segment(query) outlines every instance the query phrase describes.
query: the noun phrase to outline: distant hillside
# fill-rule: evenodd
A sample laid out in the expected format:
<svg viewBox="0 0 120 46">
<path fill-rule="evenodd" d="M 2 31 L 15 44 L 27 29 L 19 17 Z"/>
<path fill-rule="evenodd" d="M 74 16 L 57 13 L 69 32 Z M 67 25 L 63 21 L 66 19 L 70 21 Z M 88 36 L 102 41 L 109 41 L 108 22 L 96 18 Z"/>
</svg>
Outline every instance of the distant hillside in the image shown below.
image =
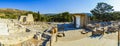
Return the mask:
<svg viewBox="0 0 120 46">
<path fill-rule="evenodd" d="M 42 14 L 47 16 L 54 16 L 54 15 L 57 15 L 57 13 Z M 91 13 L 78 13 L 78 14 L 85 14 L 89 16 L 94 16 Z M 76 14 L 76 13 L 70 13 L 70 14 Z M 59 13 L 58 13 L 59 14 Z"/>
<path fill-rule="evenodd" d="M 28 13 L 29 11 L 20 10 L 16 9 L 5 8 L 3 9 L 4 8 L 0 9 L 0 13 L 4 13 L 6 15 L 22 15 Z"/>
<path fill-rule="evenodd" d="M 51 13 L 47 14 L 42 14 L 48 16 L 53 16 L 58 14 L 55 13 Z"/>
<path fill-rule="evenodd" d="M 13 19 L 19 17 L 17 16 L 26 15 L 28 13 L 34 13 L 32 11 L 28 11 L 16 9 L 6 8 L 0 8 L 0 17 L 3 18 L 12 18 Z"/>
<path fill-rule="evenodd" d="M 72 20 L 72 13 L 67 12 L 57 13 L 41 14 L 38 12 L 27 11 L 23 10 L 15 9 L 5 8 L 1 8 L 0 11 L 0 18 L 13 19 L 17 19 L 19 17 L 17 16 L 25 15 L 30 14 L 28 13 L 33 14 L 34 20 L 37 21 L 50 22 L 54 22 L 52 21 L 57 22 L 71 22 Z M 91 13 L 82 13 L 87 15 L 90 16 L 91 16 Z M 73 14 L 75 14 L 74 12 Z M 79 14 L 80 14 L 80 13 L 79 12 Z"/>
</svg>

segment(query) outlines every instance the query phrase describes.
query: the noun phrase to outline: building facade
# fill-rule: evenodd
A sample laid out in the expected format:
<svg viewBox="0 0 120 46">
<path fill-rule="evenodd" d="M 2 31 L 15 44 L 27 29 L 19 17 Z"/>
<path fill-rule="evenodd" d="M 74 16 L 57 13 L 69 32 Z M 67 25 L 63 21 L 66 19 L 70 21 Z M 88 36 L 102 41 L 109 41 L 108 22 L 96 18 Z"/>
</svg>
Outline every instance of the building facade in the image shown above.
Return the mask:
<svg viewBox="0 0 120 46">
<path fill-rule="evenodd" d="M 88 16 L 89 15 L 83 14 L 73 14 L 73 22 L 75 26 L 75 28 L 80 28 L 84 27 L 88 24 L 90 20 Z"/>
</svg>

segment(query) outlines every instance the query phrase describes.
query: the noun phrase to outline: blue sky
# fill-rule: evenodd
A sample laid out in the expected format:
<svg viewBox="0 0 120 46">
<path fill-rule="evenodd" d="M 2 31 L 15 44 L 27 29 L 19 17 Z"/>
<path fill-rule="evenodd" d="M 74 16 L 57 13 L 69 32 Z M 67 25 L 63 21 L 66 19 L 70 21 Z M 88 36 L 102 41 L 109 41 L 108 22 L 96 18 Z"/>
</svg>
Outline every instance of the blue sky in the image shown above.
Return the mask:
<svg viewBox="0 0 120 46">
<path fill-rule="evenodd" d="M 87 13 L 89 13 L 91 9 L 95 8 L 95 6 L 96 6 L 98 2 L 104 2 L 109 4 L 113 6 L 114 6 L 115 11 L 120 11 L 120 2 L 119 4 L 120 0 L 0 0 L 0 8 L 13 8 L 23 10 L 36 11 L 34 12 L 40 11 L 40 13 L 58 13 L 67 11 L 71 13 L 84 13 L 82 12 Z"/>
</svg>

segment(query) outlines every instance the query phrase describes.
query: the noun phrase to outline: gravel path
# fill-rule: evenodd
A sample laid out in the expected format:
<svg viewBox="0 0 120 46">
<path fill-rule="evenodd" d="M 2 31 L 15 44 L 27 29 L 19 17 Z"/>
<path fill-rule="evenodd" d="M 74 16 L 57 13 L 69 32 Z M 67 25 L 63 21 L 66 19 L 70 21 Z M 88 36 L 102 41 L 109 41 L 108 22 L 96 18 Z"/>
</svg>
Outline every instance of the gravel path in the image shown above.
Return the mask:
<svg viewBox="0 0 120 46">
<path fill-rule="evenodd" d="M 73 41 L 65 41 L 67 42 L 63 41 L 65 42 L 61 41 L 59 41 L 53 46 L 117 46 L 117 41 L 109 39 L 101 38 L 103 39 L 96 38 L 90 39 L 92 38 L 85 38 L 81 39 Z"/>
<path fill-rule="evenodd" d="M 88 35 L 79 34 L 81 33 L 76 31 L 75 31 L 71 31 L 66 33 L 66 37 L 60 38 L 59 41 L 54 44 L 54 46 L 118 46 L 117 35 L 118 37 L 117 33 L 118 35 L 117 31 L 116 33 L 106 34 L 101 37 L 102 38 L 98 37 L 94 38 L 88 37 Z M 79 37 L 78 38 L 78 36 L 79 36 Z"/>
</svg>

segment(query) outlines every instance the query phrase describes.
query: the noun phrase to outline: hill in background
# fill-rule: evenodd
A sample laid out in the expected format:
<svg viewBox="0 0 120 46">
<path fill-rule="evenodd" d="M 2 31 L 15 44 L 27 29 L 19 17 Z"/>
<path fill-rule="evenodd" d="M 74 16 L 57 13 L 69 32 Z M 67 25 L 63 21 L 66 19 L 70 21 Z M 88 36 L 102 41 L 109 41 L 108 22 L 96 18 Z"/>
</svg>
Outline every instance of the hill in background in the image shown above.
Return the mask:
<svg viewBox="0 0 120 46">
<path fill-rule="evenodd" d="M 13 19 L 17 19 L 19 15 L 20 16 L 29 14 L 33 14 L 34 20 L 37 21 L 50 22 L 71 22 L 72 20 L 72 14 L 75 14 L 73 13 L 65 12 L 59 13 L 55 13 L 45 14 L 41 14 L 38 12 L 29 11 L 16 9 L 6 8 L 1 8 L 0 11 L 0 18 Z M 86 14 L 90 16 L 92 15 L 89 13 L 84 13 L 82 14 Z"/>
<path fill-rule="evenodd" d="M 34 13 L 32 11 L 28 11 L 16 9 L 6 8 L 0 8 L 0 17 L 3 18 L 9 18 L 14 19 L 18 17 L 16 16 L 27 15 L 25 14 L 32 12 L 30 13 Z"/>
</svg>

